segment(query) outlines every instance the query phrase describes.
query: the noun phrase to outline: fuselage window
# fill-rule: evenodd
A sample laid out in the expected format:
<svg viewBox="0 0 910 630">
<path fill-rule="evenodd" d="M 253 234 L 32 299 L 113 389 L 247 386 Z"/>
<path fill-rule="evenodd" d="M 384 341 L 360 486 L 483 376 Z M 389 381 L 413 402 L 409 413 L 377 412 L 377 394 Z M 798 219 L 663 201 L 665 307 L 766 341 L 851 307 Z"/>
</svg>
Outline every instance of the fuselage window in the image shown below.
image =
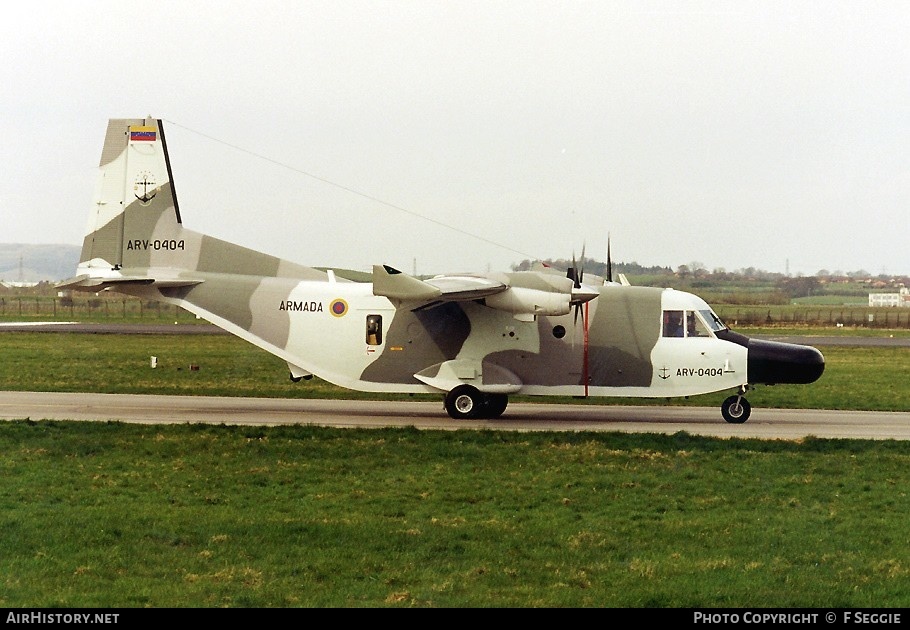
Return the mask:
<svg viewBox="0 0 910 630">
<path fill-rule="evenodd" d="M 382 342 L 382 315 L 367 315 L 366 322 L 366 343 L 369 345 L 380 345 Z"/>
</svg>

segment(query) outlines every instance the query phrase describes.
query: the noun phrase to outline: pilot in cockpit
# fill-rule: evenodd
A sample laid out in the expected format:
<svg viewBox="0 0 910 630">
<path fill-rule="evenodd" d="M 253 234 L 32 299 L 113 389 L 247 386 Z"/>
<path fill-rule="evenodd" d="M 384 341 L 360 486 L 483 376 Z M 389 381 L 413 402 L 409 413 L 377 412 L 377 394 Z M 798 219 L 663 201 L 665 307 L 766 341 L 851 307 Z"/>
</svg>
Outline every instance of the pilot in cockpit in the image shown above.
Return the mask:
<svg viewBox="0 0 910 630">
<path fill-rule="evenodd" d="M 664 337 L 684 337 L 684 331 L 682 323 L 682 311 L 664 311 L 663 334 Z"/>
</svg>

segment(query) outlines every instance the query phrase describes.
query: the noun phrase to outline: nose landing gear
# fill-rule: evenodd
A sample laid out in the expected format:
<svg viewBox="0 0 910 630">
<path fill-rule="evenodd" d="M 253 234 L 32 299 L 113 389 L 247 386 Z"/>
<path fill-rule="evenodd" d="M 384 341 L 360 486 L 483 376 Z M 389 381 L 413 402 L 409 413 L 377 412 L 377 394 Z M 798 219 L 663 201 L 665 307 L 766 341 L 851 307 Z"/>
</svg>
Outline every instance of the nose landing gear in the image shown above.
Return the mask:
<svg viewBox="0 0 910 630">
<path fill-rule="evenodd" d="M 751 405 L 744 397 L 749 388 L 749 385 L 744 385 L 739 388 L 738 393 L 725 399 L 721 406 L 721 414 L 728 423 L 740 424 L 746 422 L 750 416 L 751 412 Z"/>
</svg>

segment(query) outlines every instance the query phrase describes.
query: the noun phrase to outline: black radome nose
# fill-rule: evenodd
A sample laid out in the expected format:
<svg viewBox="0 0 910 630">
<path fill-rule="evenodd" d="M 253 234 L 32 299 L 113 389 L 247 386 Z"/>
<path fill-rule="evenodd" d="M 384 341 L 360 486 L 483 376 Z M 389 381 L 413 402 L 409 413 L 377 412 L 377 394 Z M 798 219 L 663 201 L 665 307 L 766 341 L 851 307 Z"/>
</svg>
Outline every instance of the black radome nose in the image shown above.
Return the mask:
<svg viewBox="0 0 910 630">
<path fill-rule="evenodd" d="M 748 381 L 752 383 L 775 384 L 805 384 L 815 382 L 822 374 L 825 367 L 824 356 L 815 347 L 750 338 L 748 342 Z"/>
</svg>

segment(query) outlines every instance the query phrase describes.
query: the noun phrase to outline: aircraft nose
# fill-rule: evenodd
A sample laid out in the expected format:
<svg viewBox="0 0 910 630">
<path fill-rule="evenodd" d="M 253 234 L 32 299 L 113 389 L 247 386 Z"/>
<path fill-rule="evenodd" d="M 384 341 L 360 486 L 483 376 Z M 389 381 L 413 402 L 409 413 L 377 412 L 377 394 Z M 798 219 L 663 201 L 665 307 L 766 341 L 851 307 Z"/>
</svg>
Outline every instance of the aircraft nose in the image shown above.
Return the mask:
<svg viewBox="0 0 910 630">
<path fill-rule="evenodd" d="M 814 347 L 751 338 L 748 343 L 748 379 L 750 383 L 779 384 L 805 384 L 814 382 L 822 375 L 825 365 L 824 355 Z"/>
</svg>

